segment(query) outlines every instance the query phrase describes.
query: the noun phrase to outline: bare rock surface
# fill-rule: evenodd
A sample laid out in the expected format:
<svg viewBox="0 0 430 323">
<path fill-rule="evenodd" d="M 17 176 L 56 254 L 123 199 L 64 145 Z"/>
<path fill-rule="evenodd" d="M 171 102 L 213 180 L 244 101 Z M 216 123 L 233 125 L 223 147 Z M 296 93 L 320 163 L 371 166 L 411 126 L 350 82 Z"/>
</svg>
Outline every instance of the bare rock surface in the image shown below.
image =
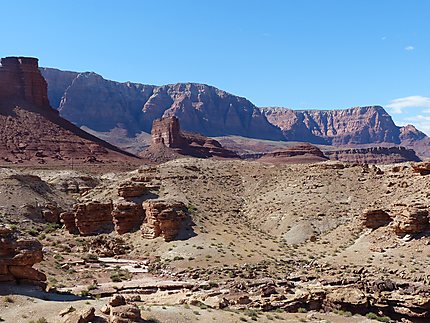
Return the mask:
<svg viewBox="0 0 430 323">
<path fill-rule="evenodd" d="M 385 211 L 380 209 L 368 209 L 363 213 L 362 217 L 363 225 L 368 228 L 375 229 L 388 224 L 392 221 L 392 219 L 389 214 Z"/>
<path fill-rule="evenodd" d="M 401 147 L 378 147 L 356 148 L 350 148 L 324 151 L 324 154 L 331 159 L 344 162 L 357 163 L 380 164 L 389 164 L 407 162 L 416 162 L 421 161 L 413 149 L 409 149 L 399 146 Z"/>
<path fill-rule="evenodd" d="M 143 237 L 148 238 L 155 238 L 159 236 L 163 237 L 165 241 L 170 241 L 176 237 L 181 228 L 182 223 L 184 220 L 186 215 L 185 211 L 186 207 L 183 203 L 172 200 L 166 200 L 159 199 L 155 200 L 144 201 L 143 206 L 146 216 L 145 221 L 141 229 Z"/>
<path fill-rule="evenodd" d="M 210 136 L 238 136 L 269 140 L 306 141 L 314 144 L 345 145 L 355 145 L 370 144 L 379 146 L 383 144 L 394 145 L 401 144 L 416 151 L 421 156 L 428 156 L 430 139 L 422 132 L 411 125 L 397 127 L 386 111 L 380 106 L 357 107 L 340 110 L 293 110 L 285 108 L 258 108 L 247 100 L 208 85 L 192 83 L 181 83 L 161 86 L 147 85 L 128 82 L 122 83 L 106 80 L 96 73 L 89 72 L 83 73 L 63 71 L 50 68 L 41 68 L 41 72 L 49 84 L 48 95 L 53 107 L 59 110 L 61 116 L 81 127 L 83 126 L 113 143 L 134 152 L 141 152 L 147 145 L 140 145 L 135 141 L 144 132 L 149 134 L 154 120 L 170 116 L 179 117 L 183 130 Z"/>
<path fill-rule="evenodd" d="M 18 232 L 4 226 L 0 226 L 0 282 L 15 281 L 20 282 L 24 282 L 41 285 L 43 286 L 46 280 L 46 276 L 32 267 L 33 265 L 42 261 L 43 259 L 42 248 L 42 244 L 35 239 L 29 239 L 21 236 Z"/>
<path fill-rule="evenodd" d="M 337 145 L 379 143 L 384 142 L 398 144 L 400 143 L 399 135 L 400 131 L 386 111 L 381 106 L 372 106 L 368 107 L 360 107 L 342 110 L 292 110 L 284 108 L 263 108 L 262 111 L 271 123 L 276 125 L 282 129 L 284 135 L 288 140 L 295 141 L 307 141 L 312 143 Z"/>
<path fill-rule="evenodd" d="M 132 202 L 128 202 L 119 202 L 115 203 L 113 207 L 112 214 L 113 222 L 115 226 L 115 231 L 120 234 L 134 231 L 139 229 L 144 219 L 144 211 L 141 204 L 139 204 Z"/>
<path fill-rule="evenodd" d="M 413 205 L 406 208 L 401 212 L 396 215 L 393 225 L 397 234 L 412 234 L 421 233 L 425 231 L 429 228 L 429 213 L 427 207 L 420 205 Z"/>
</svg>

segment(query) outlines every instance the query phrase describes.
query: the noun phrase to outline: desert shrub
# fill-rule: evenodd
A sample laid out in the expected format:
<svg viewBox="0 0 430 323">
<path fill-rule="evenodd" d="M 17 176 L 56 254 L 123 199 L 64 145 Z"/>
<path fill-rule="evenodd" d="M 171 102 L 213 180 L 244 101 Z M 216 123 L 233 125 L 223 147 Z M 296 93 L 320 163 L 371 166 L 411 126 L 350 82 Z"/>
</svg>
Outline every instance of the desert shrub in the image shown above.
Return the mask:
<svg viewBox="0 0 430 323">
<path fill-rule="evenodd" d="M 376 314 L 372 312 L 366 314 L 366 318 L 376 320 L 380 322 L 391 322 L 391 319 L 387 316 L 379 316 Z"/>
<path fill-rule="evenodd" d="M 120 282 L 124 280 L 130 280 L 131 278 L 131 274 L 128 270 L 124 269 L 116 269 L 116 270 L 112 272 L 110 277 L 113 282 Z"/>
</svg>

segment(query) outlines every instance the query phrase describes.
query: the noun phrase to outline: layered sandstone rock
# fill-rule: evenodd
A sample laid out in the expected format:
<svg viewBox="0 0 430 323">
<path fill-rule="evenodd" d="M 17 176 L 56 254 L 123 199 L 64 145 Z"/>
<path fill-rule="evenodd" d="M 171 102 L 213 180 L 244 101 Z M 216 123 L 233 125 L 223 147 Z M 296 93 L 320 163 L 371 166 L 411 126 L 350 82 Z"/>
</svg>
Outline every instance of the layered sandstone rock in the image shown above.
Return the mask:
<svg viewBox="0 0 430 323">
<path fill-rule="evenodd" d="M 14 281 L 21 282 L 27 282 L 43 286 L 46 280 L 46 276 L 32 267 L 33 265 L 42 261 L 43 259 L 42 247 L 41 243 L 34 239 L 28 239 L 20 236 L 18 232 L 12 230 L 4 226 L 0 226 L 0 282 Z"/>
<path fill-rule="evenodd" d="M 416 154 L 414 150 L 396 146 L 397 147 L 378 147 L 356 148 L 329 150 L 324 152 L 325 155 L 331 159 L 345 162 L 356 163 L 379 164 L 386 164 L 408 162 L 410 161 L 417 162 L 421 160 Z"/>
<path fill-rule="evenodd" d="M 128 181 L 126 182 L 121 184 L 118 189 L 118 196 L 126 198 L 130 198 L 137 197 L 144 195 L 147 190 L 146 186 L 144 182 Z"/>
<path fill-rule="evenodd" d="M 386 111 L 381 106 L 370 106 L 368 107 L 360 107 L 342 110 L 292 110 L 284 108 L 263 108 L 262 111 L 271 123 L 278 126 L 283 132 L 286 139 L 294 141 L 306 141 L 314 143 L 338 145 L 380 143 L 389 143 L 400 144 L 400 131 Z"/>
<path fill-rule="evenodd" d="M 397 127 L 384 109 L 378 106 L 359 107 L 341 110 L 317 110 L 297 111 L 284 108 L 258 108 L 244 98 L 238 97 L 204 84 L 184 83 L 161 86 L 156 86 L 131 83 L 120 83 L 107 80 L 94 73 L 85 73 L 67 72 L 44 67 L 42 71 L 49 85 L 49 99 L 64 117 L 80 126 L 85 126 L 100 132 L 106 132 L 116 128 L 120 124 L 125 130 L 126 136 L 133 137 L 142 131 L 150 132 L 153 121 L 162 117 L 175 116 L 179 118 L 183 129 L 212 137 L 219 136 L 237 135 L 250 138 L 277 140 L 304 141 L 316 144 L 348 145 L 389 143 L 407 146 L 426 156 L 430 154 L 429 149 L 430 138 L 413 126 Z"/>
<path fill-rule="evenodd" d="M 76 225 L 75 220 L 75 215 L 73 211 L 68 211 L 66 212 L 62 212 L 60 215 L 60 221 L 64 226 L 69 233 L 74 234 L 79 234 L 79 231 Z"/>
<path fill-rule="evenodd" d="M 224 158 L 239 158 L 236 154 L 228 149 L 224 149 L 218 141 L 198 134 L 181 132 L 180 130 L 179 119 L 173 116 L 160 119 L 156 119 L 153 123 L 151 134 L 153 143 L 147 150 L 140 154 L 141 157 L 156 162 L 163 162 L 180 157 L 182 155 L 191 156 L 201 158 L 217 157 Z"/>
<path fill-rule="evenodd" d="M 126 323 L 143 322 L 147 322 L 143 320 L 142 321 L 140 309 L 136 305 L 132 304 L 127 304 L 126 300 L 123 295 L 117 294 L 111 297 L 109 301 L 107 306 L 102 310 L 103 313 L 109 315 L 109 322 L 114 323 Z"/>
<path fill-rule="evenodd" d="M 394 229 L 397 234 L 415 234 L 423 232 L 429 228 L 429 214 L 428 210 L 425 206 L 419 205 L 413 205 L 404 209 L 403 211 L 396 214 L 393 225 Z"/>
<path fill-rule="evenodd" d="M 45 80 L 38 70 L 38 58 L 22 57 L 7 57 L 0 60 L 0 101 L 22 99 L 37 106 L 45 109 L 49 109 L 49 104 L 47 92 L 47 84 Z"/>
<path fill-rule="evenodd" d="M 361 218 L 361 220 L 364 226 L 368 228 L 375 229 L 384 226 L 388 224 L 392 221 L 392 219 L 389 214 L 385 211 L 380 209 L 367 209 L 363 214 Z"/>
<path fill-rule="evenodd" d="M 314 145 L 303 143 L 304 144 L 297 145 L 281 151 L 277 151 L 268 153 L 265 153 L 262 157 L 257 160 L 265 162 L 282 163 L 312 163 L 324 161 L 328 159 L 320 149 Z"/>
<path fill-rule="evenodd" d="M 94 73 L 80 73 L 66 72 L 48 68 L 40 69 L 49 84 L 49 97 L 54 107 L 59 110 L 61 115 L 79 126 L 84 126 L 99 131 L 108 131 L 120 124 L 127 130 L 129 135 L 134 135 L 141 131 L 150 132 L 154 119 L 170 116 L 175 116 L 179 118 L 183 129 L 209 136 L 227 135 L 226 134 L 260 138 L 282 140 L 282 133 L 278 128 L 270 124 L 258 109 L 248 100 L 207 85 L 192 83 L 183 83 L 161 86 L 146 85 L 127 82 L 122 83 L 106 80 Z"/>
<path fill-rule="evenodd" d="M 90 235 L 107 232 L 111 232 L 113 228 L 112 208 L 113 209 L 112 203 L 104 203 L 96 202 L 90 201 L 92 202 L 81 203 L 74 206 L 74 216 L 75 224 L 77 229 L 81 235 Z"/>
<path fill-rule="evenodd" d="M 112 213 L 113 222 L 115 226 L 115 230 L 118 234 L 122 234 L 134 231 L 139 229 L 144 219 L 144 211 L 141 204 L 138 204 L 131 202 L 124 201 L 115 203 L 113 208 Z"/>
<path fill-rule="evenodd" d="M 181 202 L 170 200 L 154 199 L 156 200 L 148 200 L 143 203 L 143 207 L 146 215 L 145 221 L 141 228 L 143 237 L 145 238 L 152 239 L 161 236 L 163 237 L 165 241 L 170 241 L 174 239 L 180 231 L 182 224 L 186 217 L 186 206 Z"/>
</svg>

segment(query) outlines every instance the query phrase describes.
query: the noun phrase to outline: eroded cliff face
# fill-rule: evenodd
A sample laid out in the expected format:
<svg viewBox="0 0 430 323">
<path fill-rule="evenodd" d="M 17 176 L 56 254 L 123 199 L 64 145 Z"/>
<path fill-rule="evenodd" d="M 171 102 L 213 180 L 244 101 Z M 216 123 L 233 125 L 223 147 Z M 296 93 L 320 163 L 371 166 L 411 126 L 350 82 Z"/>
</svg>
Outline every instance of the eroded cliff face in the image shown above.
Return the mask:
<svg viewBox="0 0 430 323">
<path fill-rule="evenodd" d="M 346 145 L 389 144 L 402 145 L 415 149 L 421 157 L 430 155 L 430 139 L 423 133 L 412 126 L 399 127 L 395 125 L 390 115 L 380 106 L 359 107 L 341 110 L 311 110 L 301 111 L 282 108 L 257 108 L 248 100 L 204 84 L 182 83 L 160 86 L 146 85 L 128 82 L 122 83 L 106 80 L 96 73 L 84 73 L 68 72 L 47 68 L 40 69 L 48 83 L 48 94 L 53 106 L 59 110 L 61 115 L 78 126 L 85 126 L 98 132 L 108 132 L 114 129 L 122 129 L 130 139 L 142 132 L 150 133 L 154 120 L 172 116 L 178 117 L 183 130 L 213 137 L 234 135 L 258 139 L 296 141 L 337 146 Z"/>
<path fill-rule="evenodd" d="M 94 73 L 79 73 L 67 72 L 43 67 L 41 71 L 49 85 L 49 96 L 52 103 L 60 112 L 62 116 L 79 126 L 86 126 L 97 131 L 108 131 L 118 126 L 127 129 L 130 137 L 141 131 L 150 132 L 154 119 L 170 116 L 179 117 L 183 130 L 197 132 L 207 136 L 230 135 L 237 135 L 265 139 L 279 140 L 283 139 L 281 131 L 275 126 L 269 123 L 263 114 L 248 100 L 207 85 L 191 83 L 183 83 L 161 86 L 146 85 L 128 82 L 122 83 L 106 80 Z M 63 93 L 60 100 L 60 93 Z"/>
<path fill-rule="evenodd" d="M 262 108 L 262 111 L 270 122 L 280 128 L 287 140 L 298 141 L 308 141 L 314 143 L 336 145 L 383 143 L 388 143 L 399 144 L 401 140 L 400 137 L 400 130 L 394 123 L 390 115 L 381 106 L 371 106 L 367 107 L 360 107 L 342 110 L 318 110 L 298 111 L 282 108 Z"/>
<path fill-rule="evenodd" d="M 31 239 L 24 237 L 18 232 L 0 224 L 0 282 L 12 282 L 29 283 L 44 286 L 46 278 L 45 274 L 42 273 L 32 267 L 33 265 L 42 261 L 43 259 L 42 246 L 40 242 L 35 239 Z"/>
<path fill-rule="evenodd" d="M 89 162 L 133 159 L 130 155 L 111 145 L 81 130 L 68 121 L 60 117 L 57 112 L 50 107 L 47 91 L 47 84 L 38 68 L 38 59 L 23 57 L 8 57 L 1 59 L 0 72 L 0 161 L 18 163 L 61 163 L 72 159 L 76 162 Z"/>
<path fill-rule="evenodd" d="M 38 58 L 22 57 L 7 57 L 0 60 L 0 101 L 7 101 L 21 99 L 40 107 L 49 108 L 49 103 L 47 93 L 47 83 L 38 70 Z"/>
<path fill-rule="evenodd" d="M 333 160 L 351 163 L 383 164 L 410 162 L 418 162 L 422 160 L 416 155 L 414 150 L 396 146 L 397 147 L 375 147 L 359 148 L 341 149 L 326 151 L 324 152 L 326 156 Z"/>
</svg>

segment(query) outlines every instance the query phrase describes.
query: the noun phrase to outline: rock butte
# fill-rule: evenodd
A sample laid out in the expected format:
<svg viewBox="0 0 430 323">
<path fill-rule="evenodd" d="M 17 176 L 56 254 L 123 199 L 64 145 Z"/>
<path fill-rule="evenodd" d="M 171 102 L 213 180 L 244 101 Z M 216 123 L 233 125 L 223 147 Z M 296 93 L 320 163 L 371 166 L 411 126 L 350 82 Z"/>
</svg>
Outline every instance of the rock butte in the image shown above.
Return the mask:
<svg viewBox="0 0 430 323">
<path fill-rule="evenodd" d="M 208 138 L 202 135 L 191 133 L 181 132 L 178 118 L 174 116 L 154 120 L 151 132 L 152 140 L 152 145 L 146 150 L 140 154 L 141 158 L 157 162 L 163 162 L 183 156 L 190 156 L 200 158 L 207 158 L 211 157 L 220 158 L 240 158 L 237 154 L 227 149 L 224 149 L 220 143 L 212 138 Z"/>
<path fill-rule="evenodd" d="M 117 196 L 116 200 L 108 202 L 90 201 L 80 203 L 73 205 L 73 210 L 61 213 L 60 216 L 61 221 L 69 232 L 73 234 L 77 234 L 85 236 L 103 233 L 109 233 L 114 231 L 119 234 L 123 234 L 135 231 L 141 229 L 143 238 L 152 239 L 162 236 L 165 241 L 170 241 L 175 239 L 180 231 L 184 226 L 187 213 L 187 209 L 183 202 L 172 200 L 174 199 L 153 199 L 154 193 L 149 192 L 149 188 L 160 189 L 156 186 L 151 186 L 150 179 L 137 177 L 120 184 L 117 189 Z M 148 192 L 151 198 L 146 197 Z"/>
</svg>

